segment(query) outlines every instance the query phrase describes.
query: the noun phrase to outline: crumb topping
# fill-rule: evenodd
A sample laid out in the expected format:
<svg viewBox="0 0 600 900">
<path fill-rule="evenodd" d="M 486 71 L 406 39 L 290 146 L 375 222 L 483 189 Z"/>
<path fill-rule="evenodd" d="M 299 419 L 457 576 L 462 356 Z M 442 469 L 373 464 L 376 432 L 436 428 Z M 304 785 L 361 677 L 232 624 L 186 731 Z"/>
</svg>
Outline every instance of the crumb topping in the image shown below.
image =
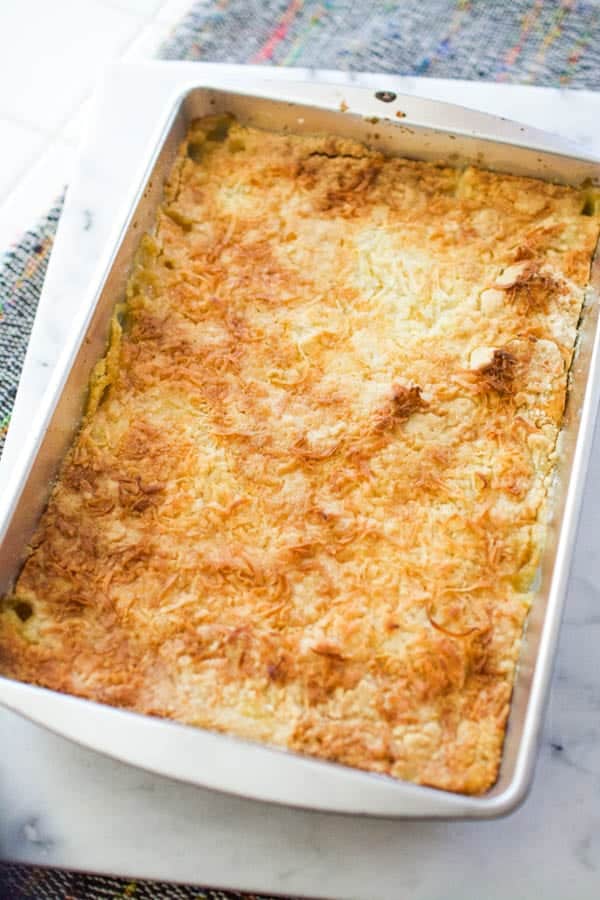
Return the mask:
<svg viewBox="0 0 600 900">
<path fill-rule="evenodd" d="M 0 619 L 0 672 L 105 703 L 277 745 L 422 784 L 474 794 L 486 791 L 497 777 L 514 673 L 544 533 L 546 504 L 577 326 L 598 233 L 598 219 L 580 191 L 531 179 L 391 158 L 339 137 L 294 137 L 244 127 L 227 117 L 210 117 L 193 124 L 174 166 L 154 233 L 143 239 L 105 357 L 94 370 L 85 420 L 59 475 L 13 595 L 4 599 Z"/>
</svg>

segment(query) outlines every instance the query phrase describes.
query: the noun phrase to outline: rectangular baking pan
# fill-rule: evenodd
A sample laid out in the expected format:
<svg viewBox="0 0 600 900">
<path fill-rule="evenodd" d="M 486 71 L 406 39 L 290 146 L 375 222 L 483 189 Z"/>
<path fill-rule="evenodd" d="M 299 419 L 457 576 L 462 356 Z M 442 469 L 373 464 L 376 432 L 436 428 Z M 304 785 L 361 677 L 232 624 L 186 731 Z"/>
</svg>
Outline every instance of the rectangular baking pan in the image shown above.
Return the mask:
<svg viewBox="0 0 600 900">
<path fill-rule="evenodd" d="M 483 796 L 471 797 L 420 786 L 161 719 L 139 715 L 0 677 L 0 703 L 72 740 L 123 761 L 178 780 L 270 802 L 335 812 L 392 817 L 490 818 L 508 813 L 524 799 L 531 782 L 568 578 L 600 390 L 598 308 L 600 261 L 597 253 L 580 324 L 553 492 L 551 522 L 515 683 L 501 769 L 495 786 Z M 461 164 L 472 163 L 495 170 L 576 185 L 586 181 L 600 184 L 600 164 L 561 140 L 504 120 L 444 103 L 360 88 L 261 81 L 253 76 L 247 93 L 206 82 L 190 87 L 157 111 L 158 136 L 149 165 L 142 168 L 131 188 L 129 212 L 109 262 L 88 290 L 82 311 L 38 409 L 9 484 L 0 499 L 0 592 L 10 590 L 18 575 L 29 540 L 48 499 L 50 486 L 80 422 L 91 368 L 105 350 L 110 317 L 115 303 L 122 299 L 133 256 L 141 235 L 152 227 L 164 184 L 189 121 L 208 113 L 231 112 L 243 123 L 296 133 L 333 133 L 365 142 L 388 154 Z"/>
</svg>

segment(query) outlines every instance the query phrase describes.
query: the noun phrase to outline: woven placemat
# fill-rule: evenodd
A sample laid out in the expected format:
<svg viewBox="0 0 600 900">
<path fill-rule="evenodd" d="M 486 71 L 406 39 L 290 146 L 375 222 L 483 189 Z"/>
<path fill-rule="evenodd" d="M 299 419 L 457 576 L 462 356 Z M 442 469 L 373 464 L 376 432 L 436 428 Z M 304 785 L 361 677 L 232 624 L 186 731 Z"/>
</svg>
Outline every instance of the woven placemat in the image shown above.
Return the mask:
<svg viewBox="0 0 600 900">
<path fill-rule="evenodd" d="M 600 0 L 401 0 L 394 2 L 371 0 L 206 0 L 192 8 L 159 53 L 163 58 L 225 62 L 306 66 L 393 73 L 600 89 Z M 61 202 L 6 255 L 0 270 L 0 453 L 8 422 L 60 212 Z M 136 900 L 232 900 L 243 895 L 197 888 L 94 876 L 6 864 L 0 868 L 0 900 L 113 900 L 130 897 Z"/>
</svg>

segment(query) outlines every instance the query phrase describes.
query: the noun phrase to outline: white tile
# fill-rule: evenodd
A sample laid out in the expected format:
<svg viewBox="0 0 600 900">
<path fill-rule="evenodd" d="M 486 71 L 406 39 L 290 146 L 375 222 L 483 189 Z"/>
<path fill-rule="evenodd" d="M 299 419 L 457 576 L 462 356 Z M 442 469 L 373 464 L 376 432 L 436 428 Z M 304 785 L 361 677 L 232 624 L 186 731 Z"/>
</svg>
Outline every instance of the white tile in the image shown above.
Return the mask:
<svg viewBox="0 0 600 900">
<path fill-rule="evenodd" d="M 124 52 L 119 55 L 119 59 L 129 62 L 138 62 L 143 60 L 155 58 L 158 50 L 169 33 L 170 29 L 166 23 L 153 22 L 144 26 L 136 37 L 129 43 Z M 61 129 L 60 136 L 68 143 L 78 147 L 85 132 L 92 107 L 91 93 L 83 100 Z"/>
<path fill-rule="evenodd" d="M 26 174 L 0 204 L 0 252 L 5 250 L 21 237 L 23 233 L 34 225 L 38 219 L 48 211 L 67 184 L 75 161 L 75 149 L 61 139 L 56 139 L 47 148 Z"/>
<path fill-rule="evenodd" d="M 41 150 L 46 139 L 44 135 L 26 126 L 2 119 L 0 119 L 0 141 L 2 165 L 0 167 L 0 199 L 8 193 L 31 161 Z"/>
<path fill-rule="evenodd" d="M 160 47 L 169 35 L 171 29 L 170 26 L 163 22 L 155 22 L 146 25 L 128 47 L 121 57 L 122 60 L 128 62 L 137 62 L 155 57 Z"/>
<path fill-rule="evenodd" d="M 82 138 L 85 133 L 93 104 L 91 94 L 80 104 L 61 129 L 59 136 L 66 142 L 75 147 L 79 147 Z"/>
<path fill-rule="evenodd" d="M 139 30 L 140 22 L 138 18 L 115 8 L 104 6 L 97 0 L 3 0 L 0 4 L 0 56 L 3 71 L 11 76 L 0 79 L 0 113 L 42 128 L 55 129 L 86 95 L 103 64 L 120 54 Z"/>
<path fill-rule="evenodd" d="M 189 0 L 163 0 L 163 1 L 155 16 L 157 21 L 165 22 L 174 27 L 190 10 L 192 5 L 197 6 L 201 4 L 197 2 L 194 4 Z M 205 5 L 209 0 L 202 0 Z"/>
</svg>

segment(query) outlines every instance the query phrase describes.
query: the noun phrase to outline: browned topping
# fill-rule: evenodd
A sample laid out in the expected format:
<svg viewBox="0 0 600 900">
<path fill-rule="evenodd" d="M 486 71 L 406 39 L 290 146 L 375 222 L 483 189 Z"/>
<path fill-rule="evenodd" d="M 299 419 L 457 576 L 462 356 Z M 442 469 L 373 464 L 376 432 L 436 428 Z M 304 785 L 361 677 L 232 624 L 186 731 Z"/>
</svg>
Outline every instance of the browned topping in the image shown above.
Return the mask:
<svg viewBox="0 0 600 900">
<path fill-rule="evenodd" d="M 127 291 L 127 309 L 113 324 L 109 354 L 95 369 L 88 414 L 59 478 L 15 590 L 0 612 L 0 672 L 62 691 L 277 745 L 439 788 L 482 794 L 496 779 L 520 639 L 542 539 L 545 495 L 564 403 L 569 355 L 598 230 L 597 218 L 582 214 L 583 193 L 529 179 L 391 158 L 339 137 L 296 137 L 244 128 L 225 116 L 195 122 L 169 179 L 154 237 L 144 237 Z"/>
<path fill-rule="evenodd" d="M 337 660 L 344 660 L 345 657 L 340 647 L 335 643 L 326 641 L 322 641 L 312 647 L 311 648 L 312 652 L 322 656 L 328 657 Z"/>
<path fill-rule="evenodd" d="M 392 390 L 392 397 L 378 413 L 376 424 L 377 430 L 386 430 L 404 422 L 414 413 L 427 408 L 427 403 L 423 400 L 420 387 L 415 385 L 408 387 L 398 384 L 394 384 Z"/>
<path fill-rule="evenodd" d="M 518 244 L 514 251 L 514 258 L 515 262 L 534 259 L 547 251 L 560 240 L 565 228 L 564 223 L 559 222 L 548 226 L 539 226 L 529 231 L 523 236 L 523 240 Z"/>
<path fill-rule="evenodd" d="M 530 259 L 512 283 L 508 284 L 503 288 L 508 302 L 516 306 L 525 313 L 547 310 L 550 300 L 566 292 L 566 286 L 551 275 L 540 270 L 540 262 Z"/>
<path fill-rule="evenodd" d="M 143 512 L 156 503 L 156 495 L 163 491 L 163 486 L 159 483 L 144 484 L 140 477 L 138 476 L 134 478 L 120 478 L 118 485 L 118 496 L 121 506 L 125 509 L 129 509 L 134 512 Z"/>
<path fill-rule="evenodd" d="M 502 396 L 507 396 L 514 392 L 514 382 L 517 370 L 518 364 L 517 358 L 507 350 L 502 348 L 498 348 L 493 351 L 492 360 L 486 365 L 481 368 L 478 373 L 481 380 L 487 387 Z"/>
<path fill-rule="evenodd" d="M 319 153 L 313 153 L 299 164 L 299 181 L 312 194 L 315 208 L 323 212 L 334 211 L 338 214 L 355 215 L 357 201 L 365 195 L 373 185 L 382 167 L 383 159 L 379 157 L 356 158 L 352 156 L 330 155 Z"/>
</svg>

